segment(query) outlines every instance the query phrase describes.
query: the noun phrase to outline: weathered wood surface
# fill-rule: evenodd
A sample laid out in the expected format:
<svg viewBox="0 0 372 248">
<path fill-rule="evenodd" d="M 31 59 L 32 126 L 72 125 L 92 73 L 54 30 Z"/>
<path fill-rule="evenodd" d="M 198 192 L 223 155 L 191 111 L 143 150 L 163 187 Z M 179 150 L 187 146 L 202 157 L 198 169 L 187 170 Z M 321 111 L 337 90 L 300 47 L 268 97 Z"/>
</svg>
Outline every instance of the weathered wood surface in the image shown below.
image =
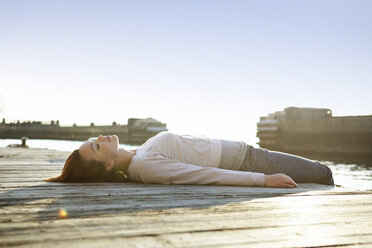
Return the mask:
<svg viewBox="0 0 372 248">
<path fill-rule="evenodd" d="M 46 183 L 41 180 L 59 174 L 68 153 L 40 149 L 0 148 L 0 246 L 5 247 L 111 247 L 276 247 L 372 247 L 372 191 L 363 191 L 310 184 L 301 184 L 300 188 L 292 189 L 207 186 L 167 185 L 147 185 L 131 183 L 106 183 L 74 184 Z M 66 209 L 68 218 L 60 218 L 58 214 L 60 209 Z"/>
</svg>

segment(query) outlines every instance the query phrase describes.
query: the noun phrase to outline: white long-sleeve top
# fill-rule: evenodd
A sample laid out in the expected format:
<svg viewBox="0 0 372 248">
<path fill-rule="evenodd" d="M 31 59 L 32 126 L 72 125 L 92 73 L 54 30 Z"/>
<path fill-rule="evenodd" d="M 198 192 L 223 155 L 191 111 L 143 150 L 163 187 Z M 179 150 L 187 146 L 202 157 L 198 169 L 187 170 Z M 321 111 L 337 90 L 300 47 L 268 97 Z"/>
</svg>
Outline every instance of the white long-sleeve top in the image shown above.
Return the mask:
<svg viewBox="0 0 372 248">
<path fill-rule="evenodd" d="M 250 172 L 218 168 L 221 158 L 221 141 L 217 139 L 212 139 L 202 136 L 179 135 L 168 132 L 162 132 L 148 140 L 141 146 L 137 149 L 137 153 L 132 159 L 127 171 L 128 178 L 133 181 L 145 183 L 174 184 L 199 184 L 222 185 L 253 186 L 264 186 L 265 174 Z"/>
</svg>

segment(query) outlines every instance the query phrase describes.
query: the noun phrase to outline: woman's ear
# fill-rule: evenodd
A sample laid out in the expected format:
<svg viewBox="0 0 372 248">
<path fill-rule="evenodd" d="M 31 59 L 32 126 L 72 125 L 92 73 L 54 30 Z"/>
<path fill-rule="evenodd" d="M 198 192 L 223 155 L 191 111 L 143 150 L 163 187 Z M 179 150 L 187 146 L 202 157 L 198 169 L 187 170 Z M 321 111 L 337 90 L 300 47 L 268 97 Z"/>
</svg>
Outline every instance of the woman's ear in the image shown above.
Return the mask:
<svg viewBox="0 0 372 248">
<path fill-rule="evenodd" d="M 109 161 L 104 164 L 105 165 L 105 169 L 108 173 L 109 172 L 113 169 L 115 161 L 114 163 L 113 159 L 112 161 Z"/>
</svg>

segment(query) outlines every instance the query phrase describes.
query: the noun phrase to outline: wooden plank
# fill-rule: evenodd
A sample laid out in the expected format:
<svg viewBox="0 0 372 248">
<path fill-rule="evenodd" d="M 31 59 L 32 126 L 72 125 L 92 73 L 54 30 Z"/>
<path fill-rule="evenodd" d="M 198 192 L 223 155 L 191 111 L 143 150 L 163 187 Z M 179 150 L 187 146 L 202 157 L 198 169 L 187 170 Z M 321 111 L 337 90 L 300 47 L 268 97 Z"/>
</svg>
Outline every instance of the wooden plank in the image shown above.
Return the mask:
<svg viewBox="0 0 372 248">
<path fill-rule="evenodd" d="M 255 228 L 249 227 L 235 226 L 231 222 L 232 227 L 225 224 L 229 222 L 226 218 L 225 223 L 218 224 L 213 222 L 209 223 L 209 228 L 205 226 L 204 222 L 193 222 L 185 223 L 181 221 L 178 222 L 182 227 L 175 226 L 168 222 L 160 221 L 156 224 L 147 223 L 147 225 L 137 226 L 137 222 L 121 222 L 122 224 L 107 222 L 105 225 L 100 222 L 95 225 L 85 225 L 79 220 L 68 225 L 61 223 L 56 224 L 57 229 L 43 228 L 38 228 L 38 232 L 28 234 L 18 233 L 15 240 L 5 239 L 2 244 L 9 245 L 27 243 L 39 243 L 45 240 L 52 241 L 63 241 L 58 234 L 63 233 L 67 238 L 63 240 L 75 240 L 104 239 L 108 237 L 130 240 L 139 237 L 157 237 L 161 236 L 171 240 L 176 237 L 184 239 L 182 246 L 194 246 L 196 241 L 204 247 L 209 245 L 234 244 L 231 240 L 231 237 L 237 237 L 240 244 L 267 242 L 268 239 L 275 244 L 282 242 L 296 243 L 296 239 L 310 237 L 320 239 L 324 242 L 316 245 L 327 245 L 331 239 L 335 239 L 332 244 L 340 245 L 339 240 L 349 236 L 348 241 L 356 242 L 355 238 L 363 239 L 367 242 L 371 242 L 372 234 L 367 232 L 370 223 L 365 223 L 359 222 L 358 229 L 351 229 L 351 223 L 322 223 L 310 225 L 307 223 L 303 224 L 289 225 L 285 222 L 285 217 L 283 222 L 279 225 L 275 222 L 268 226 L 259 226 Z M 202 228 L 196 228 L 194 224 L 200 224 Z M 90 224 L 96 220 L 89 219 Z M 221 240 L 228 241 L 228 243 L 223 243 Z M 306 244 L 315 245 L 311 242 Z M 167 223 L 166 227 L 163 223 Z"/>
<path fill-rule="evenodd" d="M 301 184 L 299 188 L 291 189 L 257 188 L 251 187 L 178 185 L 149 185 L 133 183 L 99 183 L 81 184 L 45 183 L 40 180 L 54 175 L 62 169 L 63 163 L 53 157 L 62 159 L 67 154 L 54 151 L 24 149 L 28 151 L 0 149 L 0 246 L 35 247 L 86 247 L 91 245 L 97 247 L 119 246 L 130 247 L 291 247 L 315 247 L 319 246 L 366 247 L 372 246 L 372 191 L 348 189 L 311 184 Z M 67 210 L 69 216 L 65 219 L 59 218 L 58 211 L 63 208 Z M 29 171 L 25 177 L 24 170 Z"/>
</svg>

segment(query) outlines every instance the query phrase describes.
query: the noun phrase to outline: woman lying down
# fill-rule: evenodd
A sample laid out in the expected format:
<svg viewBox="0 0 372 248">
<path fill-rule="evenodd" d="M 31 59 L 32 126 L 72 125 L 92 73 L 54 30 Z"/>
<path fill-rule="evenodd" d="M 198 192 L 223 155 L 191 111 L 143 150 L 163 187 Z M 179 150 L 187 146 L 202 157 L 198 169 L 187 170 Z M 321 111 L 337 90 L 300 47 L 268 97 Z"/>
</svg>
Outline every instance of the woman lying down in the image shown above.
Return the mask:
<svg viewBox="0 0 372 248">
<path fill-rule="evenodd" d="M 148 140 L 135 150 L 129 150 L 119 147 L 119 139 L 116 135 L 108 136 L 100 136 L 95 139 L 86 141 L 68 157 L 60 176 L 45 180 L 51 182 L 126 182 L 130 181 L 143 183 L 170 184 L 222 185 L 278 187 L 291 188 L 298 187 L 297 183 L 316 183 L 330 185 L 334 185 L 332 172 L 326 165 L 302 157 L 255 147 L 246 144 L 242 141 L 233 141 L 213 139 L 202 136 L 179 135 L 169 132 L 162 132 Z"/>
</svg>

